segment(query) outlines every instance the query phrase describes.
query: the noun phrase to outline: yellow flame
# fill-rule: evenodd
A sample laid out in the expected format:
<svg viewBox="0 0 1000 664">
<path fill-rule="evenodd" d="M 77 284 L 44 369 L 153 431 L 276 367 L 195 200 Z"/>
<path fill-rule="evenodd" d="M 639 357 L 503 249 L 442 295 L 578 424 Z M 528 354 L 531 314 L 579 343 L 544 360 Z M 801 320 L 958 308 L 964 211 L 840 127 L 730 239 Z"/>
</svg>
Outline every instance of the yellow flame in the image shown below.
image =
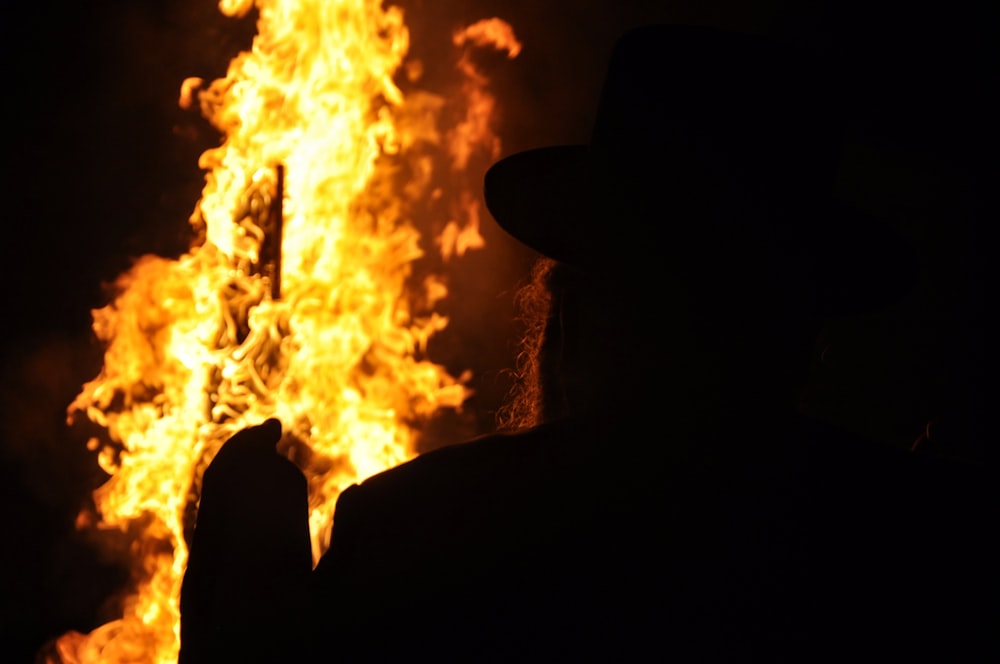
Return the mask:
<svg viewBox="0 0 1000 664">
<path fill-rule="evenodd" d="M 97 528 L 120 530 L 133 538 L 136 589 L 125 601 L 124 616 L 86 635 L 73 632 L 58 640 L 51 660 L 66 662 L 175 662 L 178 654 L 179 590 L 187 559 L 185 536 L 204 469 L 227 437 L 246 426 L 277 416 L 290 436 L 286 451 L 305 470 L 310 486 L 310 521 L 315 560 L 325 551 L 335 498 L 345 486 L 413 456 L 420 424 L 440 408 L 459 408 L 469 394 L 463 382 L 426 358 L 426 341 L 448 324 L 432 307 L 448 292 L 440 278 L 425 277 L 414 292 L 413 263 L 425 251 L 411 217 L 416 202 L 433 195 L 431 145 L 447 151 L 451 169 L 465 168 L 476 143 L 494 157 L 499 146 L 487 122 L 493 105 L 479 74 L 463 64 L 466 117 L 451 131 L 436 127 L 444 100 L 423 91 L 406 97 L 394 81 L 410 44 L 401 9 L 373 0 L 222 0 L 220 10 L 236 17 L 258 7 L 258 32 L 251 49 L 234 58 L 225 77 L 207 85 L 195 76 L 182 82 L 179 104 L 194 105 L 224 134 L 224 143 L 201 156 L 207 182 L 191 220 L 202 237 L 178 260 L 146 256 L 118 279 L 115 301 L 94 313 L 93 330 L 106 347 L 103 370 L 68 407 L 71 420 L 81 412 L 108 432 L 105 440 L 87 443 L 111 477 L 95 494 Z M 437 241 L 444 257 L 480 246 L 477 200 L 467 192 L 451 192 L 456 212 Z M 284 168 L 280 273 L 268 272 L 263 247 L 274 222 L 278 165 Z M 496 19 L 487 23 L 507 40 L 502 43 L 480 25 L 456 43 L 488 44 L 515 54 L 513 33 Z M 419 75 L 420 63 L 408 63 L 410 77 Z M 280 276 L 280 298 L 274 292 L 274 277 Z"/>
</svg>

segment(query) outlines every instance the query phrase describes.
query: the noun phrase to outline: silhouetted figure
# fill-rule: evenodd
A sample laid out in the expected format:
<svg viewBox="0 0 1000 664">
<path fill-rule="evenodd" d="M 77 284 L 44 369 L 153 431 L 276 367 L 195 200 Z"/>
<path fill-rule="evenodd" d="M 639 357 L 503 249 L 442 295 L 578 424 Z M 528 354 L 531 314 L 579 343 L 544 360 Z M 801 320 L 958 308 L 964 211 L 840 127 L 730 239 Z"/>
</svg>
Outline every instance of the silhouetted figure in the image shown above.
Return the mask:
<svg viewBox="0 0 1000 664">
<path fill-rule="evenodd" d="M 309 644 L 311 661 L 665 661 L 700 662 L 987 661 L 994 587 L 984 523 L 986 486 L 974 470 L 908 455 L 801 418 L 795 408 L 823 317 L 873 309 L 904 296 L 915 275 L 907 246 L 884 226 L 835 202 L 834 189 L 840 146 L 838 81 L 808 54 L 753 36 L 678 25 L 632 30 L 619 41 L 611 59 L 590 145 L 535 149 L 500 160 L 486 175 L 485 196 L 492 215 L 507 232 L 542 254 L 533 291 L 545 295 L 522 368 L 531 368 L 510 417 L 531 426 L 439 449 L 345 490 L 338 502 L 331 545 L 309 580 L 311 598 L 292 626 L 276 626 L 275 634 Z M 264 445 L 278 442 L 274 428 L 259 427 L 248 432 Z M 205 507 L 210 483 L 253 481 L 223 474 L 205 478 Z M 204 555 L 194 540 L 192 566 Z"/>
<path fill-rule="evenodd" d="M 302 607 L 307 603 L 309 577 L 312 565 L 305 477 L 291 462 L 275 454 L 275 444 L 282 434 L 279 421 L 271 420 L 229 438 L 204 474 L 197 521 L 183 583 L 180 607 L 182 615 L 180 664 L 239 662 L 299 662 L 304 642 Z"/>
</svg>

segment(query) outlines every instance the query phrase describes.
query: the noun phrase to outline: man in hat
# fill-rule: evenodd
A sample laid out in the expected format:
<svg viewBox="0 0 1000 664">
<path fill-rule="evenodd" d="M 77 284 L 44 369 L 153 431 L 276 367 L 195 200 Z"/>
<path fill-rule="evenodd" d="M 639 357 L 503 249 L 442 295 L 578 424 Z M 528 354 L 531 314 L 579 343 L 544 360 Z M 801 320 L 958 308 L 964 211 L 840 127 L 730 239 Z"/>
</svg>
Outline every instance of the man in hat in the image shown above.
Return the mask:
<svg viewBox="0 0 1000 664">
<path fill-rule="evenodd" d="M 589 145 L 549 147 L 513 155 L 495 164 L 485 176 L 486 206 L 503 229 L 541 254 L 534 291 L 545 296 L 523 394 L 532 395 L 521 428 L 436 450 L 349 488 L 339 498 L 330 548 L 306 582 L 289 582 L 312 597 L 303 613 L 288 603 L 288 620 L 274 620 L 283 645 L 293 633 L 315 660 L 622 661 L 645 659 L 688 661 L 973 661 L 989 643 L 986 609 L 991 601 L 980 536 L 978 479 L 963 468 L 942 468 L 801 418 L 795 407 L 822 317 L 875 309 L 904 296 L 914 272 L 904 244 L 883 226 L 839 204 L 833 195 L 839 142 L 836 85 L 815 59 L 755 36 L 680 26 L 653 26 L 630 31 L 615 45 Z M 275 467 L 286 462 L 266 451 L 281 435 L 274 422 L 244 431 L 218 455 L 268 458 Z M 205 568 L 197 537 L 209 540 L 214 526 L 199 519 L 190 564 Z M 201 500 L 223 493 L 230 473 L 220 463 Z M 301 523 L 306 501 L 300 481 L 278 489 L 300 498 L 288 519 Z M 197 606 L 199 581 L 185 579 L 186 606 Z"/>
</svg>

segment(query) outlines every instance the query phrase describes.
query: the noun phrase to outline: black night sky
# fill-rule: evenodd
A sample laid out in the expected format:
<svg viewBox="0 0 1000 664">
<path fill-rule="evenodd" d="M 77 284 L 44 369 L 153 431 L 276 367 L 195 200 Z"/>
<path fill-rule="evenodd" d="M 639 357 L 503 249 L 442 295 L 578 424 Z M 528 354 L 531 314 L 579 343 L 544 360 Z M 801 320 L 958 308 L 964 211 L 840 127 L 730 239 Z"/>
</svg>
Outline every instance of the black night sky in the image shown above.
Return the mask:
<svg viewBox="0 0 1000 664">
<path fill-rule="evenodd" d="M 100 349 L 89 334 L 90 310 L 106 303 L 105 285 L 142 254 L 179 255 L 192 241 L 187 219 L 199 197 L 203 179 L 197 157 L 219 137 L 197 114 L 177 108 L 177 93 L 185 76 L 221 77 L 230 58 L 250 43 L 254 23 L 224 18 L 211 0 L 117 0 L 109 3 L 29 3 L 4 19 L 3 251 L 2 419 L 0 453 L 4 542 L 0 618 L 6 661 L 29 661 L 45 641 L 74 628 L 85 632 L 109 618 L 102 606 L 124 578 L 112 560 L 93 549 L 71 524 L 80 506 L 104 479 L 81 435 L 65 426 L 65 407 L 100 367 Z M 852 82 L 847 121 L 850 139 L 841 174 L 841 194 L 904 231 L 919 251 L 921 280 L 907 300 L 882 313 L 830 322 L 822 338 L 806 408 L 883 444 L 908 447 L 931 425 L 927 449 L 985 464 L 992 455 L 993 392 L 987 379 L 986 285 L 993 266 L 997 155 L 998 9 L 994 2 L 967 0 L 936 3 L 847 1 L 764 2 L 549 0 L 404 0 L 414 50 L 433 54 L 455 28 L 494 15 L 510 22 L 525 48 L 517 60 L 496 64 L 491 74 L 501 112 L 497 127 L 506 153 L 543 144 L 586 141 L 604 64 L 614 38 L 626 27 L 655 21 L 700 23 L 778 34 L 829 52 Z M 486 426 L 504 391 L 501 369 L 511 365 L 511 293 L 532 258 L 486 219 L 483 230 L 488 246 L 457 265 L 448 307 L 454 323 L 438 346 L 443 361 L 453 362 L 460 343 L 475 359 L 473 428 Z"/>
</svg>

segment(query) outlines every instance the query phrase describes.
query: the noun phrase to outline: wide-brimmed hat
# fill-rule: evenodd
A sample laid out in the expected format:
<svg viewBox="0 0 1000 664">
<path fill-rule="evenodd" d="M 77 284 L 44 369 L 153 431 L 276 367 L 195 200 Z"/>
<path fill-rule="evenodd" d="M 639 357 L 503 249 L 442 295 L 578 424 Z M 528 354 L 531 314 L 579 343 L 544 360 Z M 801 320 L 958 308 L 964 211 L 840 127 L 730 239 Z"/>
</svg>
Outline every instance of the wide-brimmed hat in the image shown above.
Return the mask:
<svg viewBox="0 0 1000 664">
<path fill-rule="evenodd" d="M 487 207 L 499 225 L 513 237 L 546 256 L 586 269 L 628 275 L 637 264 L 669 270 L 673 261 L 731 263 L 743 238 L 767 236 L 809 269 L 827 313 L 851 313 L 876 309 L 903 297 L 915 281 L 916 262 L 912 246 L 896 229 L 837 200 L 836 187 L 845 131 L 843 83 L 820 58 L 798 48 L 760 36 L 704 27 L 657 25 L 629 30 L 615 45 L 605 79 L 589 144 L 552 146 L 516 153 L 497 162 L 486 172 L 484 194 Z M 737 260 L 742 271 L 754 260 Z M 760 261 L 775 261 L 773 252 Z M 748 241 L 747 252 L 759 245 Z"/>
</svg>

